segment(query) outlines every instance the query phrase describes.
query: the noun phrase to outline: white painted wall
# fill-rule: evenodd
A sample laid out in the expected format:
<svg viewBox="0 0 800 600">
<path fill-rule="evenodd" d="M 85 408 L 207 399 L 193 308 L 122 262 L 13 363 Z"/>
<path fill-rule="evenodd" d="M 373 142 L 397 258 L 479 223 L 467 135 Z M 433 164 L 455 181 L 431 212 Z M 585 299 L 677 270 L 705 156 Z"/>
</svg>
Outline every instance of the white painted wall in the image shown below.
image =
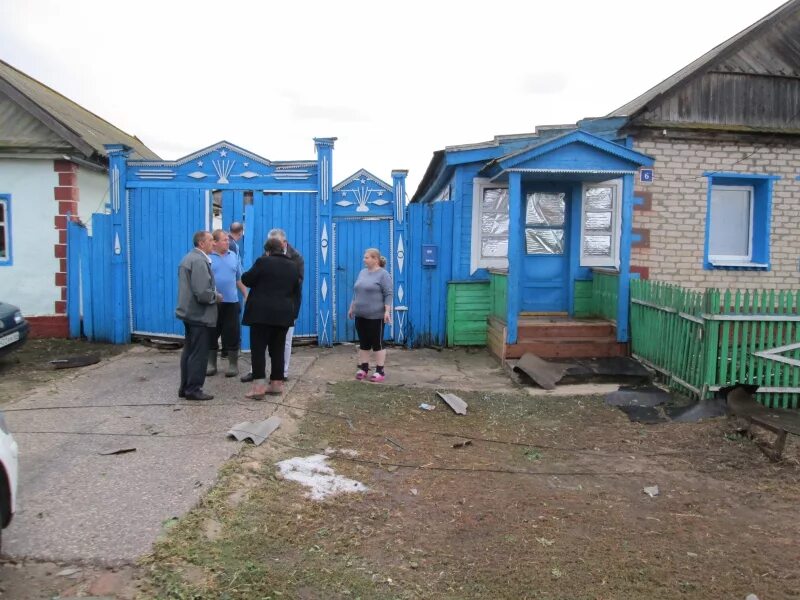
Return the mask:
<svg viewBox="0 0 800 600">
<path fill-rule="evenodd" d="M 105 213 L 105 205 L 109 200 L 109 178 L 107 172 L 102 172 L 82 166 L 79 167 L 77 180 L 79 188 L 79 200 L 78 211 L 80 219 L 87 227 L 91 234 L 91 217 L 93 213 Z"/>
<path fill-rule="evenodd" d="M 60 299 L 60 292 L 55 286 L 55 274 L 59 269 L 59 263 L 54 254 L 54 245 L 59 241 L 54 221 L 58 207 L 54 197 L 54 189 L 58 184 L 58 176 L 54 169 L 53 160 L 17 159 L 0 159 L 0 193 L 11 194 L 11 241 L 13 264 L 9 266 L 0 266 L 0 300 L 20 307 L 25 316 L 53 315 L 55 311 L 54 302 Z"/>
</svg>

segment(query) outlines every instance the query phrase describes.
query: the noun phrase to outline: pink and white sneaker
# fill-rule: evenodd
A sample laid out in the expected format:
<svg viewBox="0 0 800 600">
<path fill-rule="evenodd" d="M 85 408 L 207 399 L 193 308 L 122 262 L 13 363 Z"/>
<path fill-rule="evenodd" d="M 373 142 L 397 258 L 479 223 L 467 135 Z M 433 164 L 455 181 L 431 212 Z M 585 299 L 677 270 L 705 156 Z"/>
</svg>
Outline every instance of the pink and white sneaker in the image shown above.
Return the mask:
<svg viewBox="0 0 800 600">
<path fill-rule="evenodd" d="M 358 380 L 363 380 L 367 377 L 368 373 L 362 369 L 358 369 L 354 377 Z"/>
<path fill-rule="evenodd" d="M 385 378 L 385 374 L 376 372 L 372 374 L 369 378 L 370 383 L 371 382 L 383 382 Z"/>
</svg>

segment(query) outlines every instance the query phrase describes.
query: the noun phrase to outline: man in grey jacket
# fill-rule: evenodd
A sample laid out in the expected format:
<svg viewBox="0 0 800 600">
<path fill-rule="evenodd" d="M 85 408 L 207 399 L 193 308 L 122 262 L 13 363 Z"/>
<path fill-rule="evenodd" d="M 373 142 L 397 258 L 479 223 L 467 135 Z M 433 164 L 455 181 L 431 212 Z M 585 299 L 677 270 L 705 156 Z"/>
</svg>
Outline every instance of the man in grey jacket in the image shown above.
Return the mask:
<svg viewBox="0 0 800 600">
<path fill-rule="evenodd" d="M 211 400 L 214 396 L 204 392 L 203 385 L 205 380 L 210 328 L 215 327 L 217 320 L 217 303 L 222 300 L 221 295 L 217 293 L 209 256 L 213 246 L 213 236 L 207 231 L 197 231 L 193 237 L 194 249 L 184 256 L 178 268 L 178 303 L 175 313 L 177 318 L 183 321 L 185 328 L 185 340 L 180 363 L 181 380 L 178 395 L 189 400 Z"/>
</svg>

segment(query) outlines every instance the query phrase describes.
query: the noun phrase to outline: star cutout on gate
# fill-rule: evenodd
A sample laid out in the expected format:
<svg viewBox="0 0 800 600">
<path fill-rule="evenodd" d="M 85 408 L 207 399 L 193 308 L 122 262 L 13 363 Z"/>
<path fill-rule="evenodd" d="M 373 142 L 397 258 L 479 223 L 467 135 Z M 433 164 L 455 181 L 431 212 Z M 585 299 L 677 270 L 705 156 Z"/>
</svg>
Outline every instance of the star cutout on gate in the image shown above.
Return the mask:
<svg viewBox="0 0 800 600">
<path fill-rule="evenodd" d="M 227 150 L 223 149 L 219 151 L 220 156 L 222 157 L 226 157 L 227 155 Z"/>
<path fill-rule="evenodd" d="M 203 166 L 203 162 L 204 161 L 200 160 L 196 162 L 198 167 L 202 167 Z"/>
</svg>

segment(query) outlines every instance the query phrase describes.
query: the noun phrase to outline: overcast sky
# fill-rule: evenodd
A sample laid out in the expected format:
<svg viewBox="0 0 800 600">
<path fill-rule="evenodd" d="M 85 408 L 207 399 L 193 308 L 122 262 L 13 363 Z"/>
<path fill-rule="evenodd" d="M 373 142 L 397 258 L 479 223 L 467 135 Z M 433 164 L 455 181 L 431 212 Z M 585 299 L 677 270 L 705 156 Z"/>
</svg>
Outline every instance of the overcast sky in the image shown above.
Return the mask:
<svg viewBox="0 0 800 600">
<path fill-rule="evenodd" d="M 409 168 L 409 196 L 415 191 L 434 150 L 452 145 L 490 140 L 494 135 L 532 131 L 536 125 L 570 123 L 587 116 L 601 116 L 626 103 L 783 3 L 779 0 L 673 0 L 664 3 L 629 0 L 480 1 L 408 0 L 401 2 L 343 0 L 284 2 L 138 0 L 128 1 L 0 0 L 0 57 L 141 140 L 163 158 L 173 160 L 224 139 L 272 160 L 314 159 L 313 137 L 338 137 L 334 153 L 334 182 L 340 181 L 362 167 L 389 182 L 391 169 Z"/>
</svg>

